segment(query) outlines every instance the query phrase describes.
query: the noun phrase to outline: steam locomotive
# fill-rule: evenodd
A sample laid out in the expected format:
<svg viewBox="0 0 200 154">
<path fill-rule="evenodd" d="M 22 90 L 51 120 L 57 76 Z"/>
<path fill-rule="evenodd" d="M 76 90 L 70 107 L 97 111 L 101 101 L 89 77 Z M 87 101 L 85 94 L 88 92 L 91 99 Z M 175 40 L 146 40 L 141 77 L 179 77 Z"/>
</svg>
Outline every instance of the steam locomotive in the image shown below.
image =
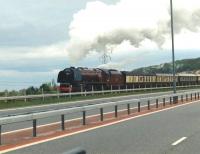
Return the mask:
<svg viewBox="0 0 200 154">
<path fill-rule="evenodd" d="M 71 67 L 69 68 L 65 68 L 64 70 L 60 71 L 58 75 L 57 82 L 61 84 L 60 85 L 59 88 L 60 92 L 75 92 L 80 91 L 103 90 L 111 89 L 126 88 L 142 88 L 147 87 L 145 88 L 151 87 L 172 86 L 173 82 L 173 75 L 171 74 L 136 74 L 131 72 L 125 71 L 120 71 L 113 69 L 91 68 L 77 67 L 79 68 Z M 200 75 L 190 74 L 176 74 L 175 78 L 177 85 L 181 86 L 188 85 L 195 85 L 200 84 Z"/>
</svg>

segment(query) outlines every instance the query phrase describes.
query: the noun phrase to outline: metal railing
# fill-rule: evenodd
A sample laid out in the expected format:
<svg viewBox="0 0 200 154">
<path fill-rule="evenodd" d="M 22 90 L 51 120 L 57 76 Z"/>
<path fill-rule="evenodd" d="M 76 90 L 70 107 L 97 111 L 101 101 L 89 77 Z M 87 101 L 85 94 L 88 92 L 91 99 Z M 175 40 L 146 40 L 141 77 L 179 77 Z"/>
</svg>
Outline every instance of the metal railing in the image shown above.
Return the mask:
<svg viewBox="0 0 200 154">
<path fill-rule="evenodd" d="M 48 94 L 31 95 L 17 96 L 10 96 L 0 97 L 0 101 L 4 101 L 17 100 L 24 100 L 25 102 L 29 99 L 39 99 L 39 98 L 43 100 L 44 102 L 45 98 L 53 97 L 57 97 L 59 99 L 61 97 L 65 96 L 71 98 L 73 96 L 84 96 L 98 94 L 114 93 L 119 92 L 130 92 L 147 91 L 163 89 L 169 89 L 173 87 L 155 87 L 153 88 L 143 88 L 127 89 L 129 88 L 124 89 L 110 90 L 94 91 L 75 92 L 65 93 Z M 200 87 L 200 85 L 193 85 L 189 86 L 177 86 L 177 88 L 188 88 L 193 87 L 195 88 Z"/>
<path fill-rule="evenodd" d="M 110 102 L 99 104 L 77 107 L 72 108 L 55 110 L 37 113 L 33 113 L 24 115 L 12 116 L 0 118 L 0 144 L 2 143 L 1 140 L 1 134 L 2 126 L 10 124 L 23 122 L 28 121 L 32 121 L 32 128 L 33 126 L 32 132 L 32 136 L 35 137 L 37 136 L 37 120 L 45 118 L 47 118 L 55 116 L 60 116 L 61 118 L 61 130 L 65 130 L 65 117 L 67 114 L 78 113 L 82 113 L 82 125 L 86 125 L 87 121 L 86 117 L 86 113 L 87 111 L 99 109 L 100 113 L 100 118 L 102 122 L 104 120 L 104 116 L 103 109 L 107 107 L 114 107 L 114 114 L 117 119 L 118 115 L 118 106 L 121 105 L 126 105 L 127 107 L 127 113 L 130 114 L 130 105 L 133 104 L 137 105 L 137 111 L 140 112 L 142 107 L 141 104 L 143 102 L 147 103 L 147 108 L 149 111 L 153 104 L 151 104 L 153 101 L 156 108 L 159 108 L 159 100 L 162 100 L 162 103 L 164 107 L 168 101 L 170 103 L 168 104 L 178 103 L 178 101 L 183 102 L 184 98 L 186 101 L 199 100 L 200 98 L 200 91 L 194 91 L 192 92 L 185 92 L 183 93 L 166 95 L 151 97 L 137 99 L 133 99 L 115 102 Z"/>
</svg>

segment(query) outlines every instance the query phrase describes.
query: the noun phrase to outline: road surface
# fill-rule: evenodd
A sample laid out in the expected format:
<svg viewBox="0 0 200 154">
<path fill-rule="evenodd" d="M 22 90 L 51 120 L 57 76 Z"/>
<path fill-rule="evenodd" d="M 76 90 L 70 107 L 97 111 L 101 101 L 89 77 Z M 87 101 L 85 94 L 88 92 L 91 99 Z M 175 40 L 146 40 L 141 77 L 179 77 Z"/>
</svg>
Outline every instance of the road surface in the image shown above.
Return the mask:
<svg viewBox="0 0 200 154">
<path fill-rule="evenodd" d="M 186 154 L 190 153 L 195 154 L 199 154 L 200 146 L 200 102 L 199 102 L 177 107 L 173 109 L 164 111 L 134 119 L 113 125 L 101 128 L 67 137 L 32 146 L 22 149 L 11 152 L 8 154 L 61 154 L 67 151 L 77 147 L 83 147 L 87 152 L 87 154 L 112 154 L 110 153 L 123 154 L 173 154 L 177 153 Z M 176 143 L 176 145 L 172 145 Z M 185 139 L 182 141 L 180 140 Z"/>
</svg>

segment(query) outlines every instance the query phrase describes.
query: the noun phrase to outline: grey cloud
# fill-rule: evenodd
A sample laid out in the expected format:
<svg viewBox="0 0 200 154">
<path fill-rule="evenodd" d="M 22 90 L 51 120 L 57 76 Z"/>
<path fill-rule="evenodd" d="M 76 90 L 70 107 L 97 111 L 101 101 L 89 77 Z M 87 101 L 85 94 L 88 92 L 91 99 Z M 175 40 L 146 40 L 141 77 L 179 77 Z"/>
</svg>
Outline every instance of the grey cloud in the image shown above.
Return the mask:
<svg viewBox="0 0 200 154">
<path fill-rule="evenodd" d="M 0 0 L 0 20 L 1 18 L 0 27 L 0 46 L 37 46 L 51 44 L 60 41 L 68 39 L 68 26 L 72 18 L 74 13 L 83 7 L 87 0 L 58 0 L 60 1 L 51 0 Z"/>
</svg>

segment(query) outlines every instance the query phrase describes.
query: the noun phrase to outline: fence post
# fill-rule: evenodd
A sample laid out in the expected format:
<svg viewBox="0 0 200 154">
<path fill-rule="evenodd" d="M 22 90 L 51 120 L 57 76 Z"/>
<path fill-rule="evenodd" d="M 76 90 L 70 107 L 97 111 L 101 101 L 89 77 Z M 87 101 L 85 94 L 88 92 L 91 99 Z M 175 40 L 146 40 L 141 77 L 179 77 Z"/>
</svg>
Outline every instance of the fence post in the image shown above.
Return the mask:
<svg viewBox="0 0 200 154">
<path fill-rule="evenodd" d="M 72 94 L 71 96 L 72 89 L 72 85 L 70 85 L 70 88 L 69 93 L 70 91 L 69 96 L 71 100 Z"/>
<path fill-rule="evenodd" d="M 86 125 L 86 111 L 83 111 L 83 125 Z"/>
<path fill-rule="evenodd" d="M 41 91 L 42 89 L 43 102 L 45 98 L 44 97 L 44 91 L 42 87 Z"/>
<path fill-rule="evenodd" d="M 129 116 L 130 114 L 130 104 L 127 104 L 127 112 Z"/>
<path fill-rule="evenodd" d="M 33 137 L 36 137 L 37 135 L 37 120 L 35 118 L 33 121 Z"/>
<path fill-rule="evenodd" d="M 158 99 L 156 99 L 156 108 L 158 108 Z"/>
<path fill-rule="evenodd" d="M 140 102 L 138 102 L 138 112 L 140 112 Z"/>
<path fill-rule="evenodd" d="M 115 116 L 117 119 L 118 115 L 118 107 L 119 106 L 115 105 Z"/>
<path fill-rule="evenodd" d="M 0 124 L 0 145 L 2 145 L 2 126 Z"/>
<path fill-rule="evenodd" d="M 104 96 L 104 88 L 102 84 L 102 93 Z"/>
<path fill-rule="evenodd" d="M 26 97 L 26 90 L 24 90 L 24 96 Z M 27 100 L 25 97 L 24 102 L 27 102 Z"/>
<path fill-rule="evenodd" d="M 57 99 L 60 99 L 59 91 L 57 87 Z"/>
<path fill-rule="evenodd" d="M 94 94 L 94 86 L 92 84 L 92 97 Z"/>
<path fill-rule="evenodd" d="M 64 132 L 65 129 L 65 115 L 61 115 L 61 127 Z"/>
<path fill-rule="evenodd" d="M 183 104 L 183 95 L 181 95 L 181 101 Z"/>
<path fill-rule="evenodd" d="M 5 97 L 8 97 L 8 93 L 6 89 L 5 92 Z M 9 101 L 6 99 L 5 102 L 6 103 Z"/>
<path fill-rule="evenodd" d="M 87 96 L 86 91 L 85 89 L 84 93 L 85 97 Z"/>
<path fill-rule="evenodd" d="M 81 88 L 81 96 L 83 96 L 83 84 L 80 84 Z"/>
<path fill-rule="evenodd" d="M 163 98 L 163 106 L 165 106 L 165 98 Z"/>
<path fill-rule="evenodd" d="M 102 122 L 103 120 L 103 108 L 100 108 L 100 116 Z"/>
<path fill-rule="evenodd" d="M 148 110 L 150 110 L 150 100 L 148 100 Z"/>
</svg>

